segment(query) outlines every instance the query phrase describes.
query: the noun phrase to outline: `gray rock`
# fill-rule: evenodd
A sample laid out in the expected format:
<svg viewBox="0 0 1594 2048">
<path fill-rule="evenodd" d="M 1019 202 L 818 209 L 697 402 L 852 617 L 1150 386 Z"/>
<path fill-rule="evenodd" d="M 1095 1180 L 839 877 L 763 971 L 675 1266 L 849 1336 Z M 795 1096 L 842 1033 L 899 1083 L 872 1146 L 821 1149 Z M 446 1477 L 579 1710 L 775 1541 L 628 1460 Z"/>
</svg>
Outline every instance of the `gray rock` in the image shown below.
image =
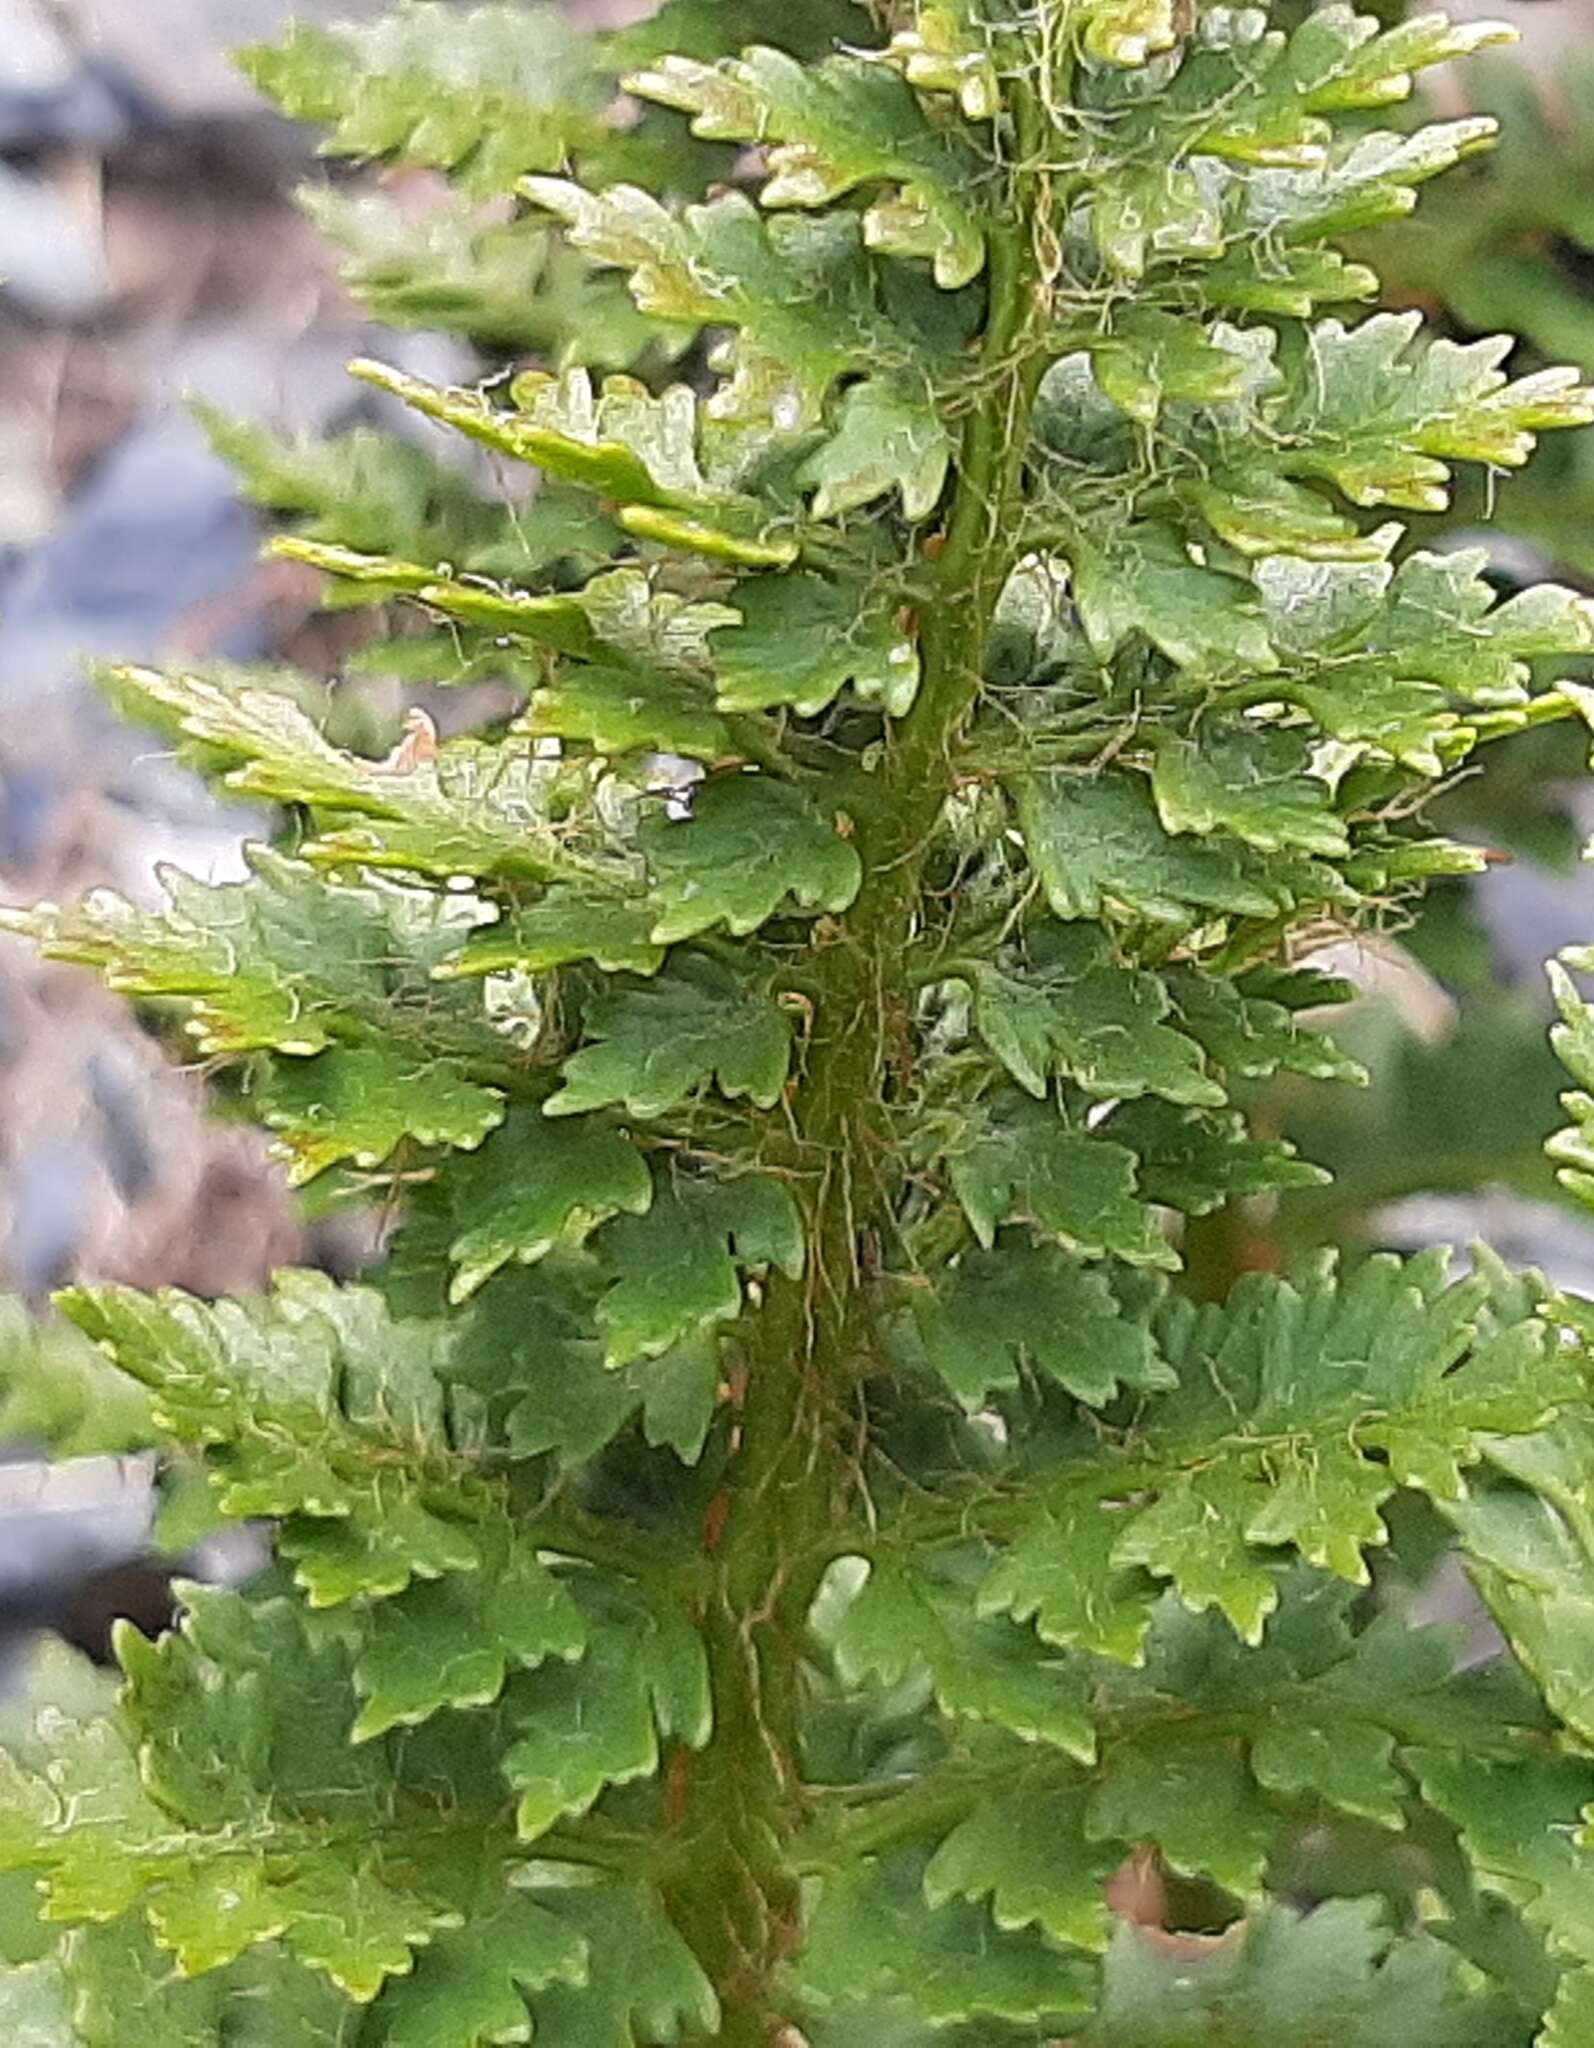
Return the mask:
<svg viewBox="0 0 1594 2048">
<path fill-rule="evenodd" d="M 54 21 L 36 0 L 0 0 L 0 92 L 37 97 L 59 92 L 69 84 L 75 69 L 75 62 Z"/>
<path fill-rule="evenodd" d="M 127 129 L 127 112 L 112 86 L 72 48 L 62 31 L 62 17 L 36 0 L 0 0 L 0 149 L 14 149 L 48 141 L 103 147 L 118 139 Z"/>
<path fill-rule="evenodd" d="M 1584 863 L 1569 873 L 1557 873 L 1525 861 L 1492 869 L 1472 883 L 1472 898 L 1477 916 L 1489 936 L 1496 972 L 1502 981 L 1535 994 L 1548 1011 L 1550 998 L 1544 963 L 1567 946 L 1586 946 L 1594 936 L 1594 869 Z M 1580 821 L 1580 831 L 1587 836 L 1587 821 Z"/>
<path fill-rule="evenodd" d="M 277 36 L 290 18 L 322 23 L 370 18 L 386 11 L 391 0 L 136 0 L 71 0 L 79 44 L 102 70 L 125 82 L 146 114 L 174 122 L 229 120 L 259 115 L 262 103 L 231 60 L 230 52 L 243 45 Z"/>
<path fill-rule="evenodd" d="M 49 843 L 76 791 L 93 785 L 131 807 L 137 822 L 168 821 L 158 838 L 162 856 L 177 854 L 172 825 L 191 827 L 206 842 L 201 864 L 215 866 L 218 838 L 233 845 L 256 820 L 220 805 L 160 747 L 128 738 L 84 672 L 92 660 L 156 661 L 169 652 L 184 618 L 215 612 L 212 652 L 241 661 L 265 654 L 271 637 L 265 605 L 246 599 L 263 535 L 259 515 L 239 501 L 233 477 L 186 410 L 169 406 L 150 417 L 118 446 L 68 508 L 57 530 L 13 576 L 0 626 L 0 847 L 9 863 L 26 871 Z M 247 383 L 248 350 L 229 358 L 231 380 Z M 268 356 L 253 353 L 257 398 L 267 385 Z M 217 374 L 212 389 L 230 382 Z"/>
<path fill-rule="evenodd" d="M 181 408 L 197 398 L 228 412 L 268 422 L 279 429 L 323 431 L 367 400 L 367 389 L 348 377 L 347 362 L 371 344 L 368 332 L 358 325 L 312 328 L 291 342 L 246 324 L 198 327 L 185 333 L 157 368 L 157 395 L 167 406 Z M 422 375 L 432 371 L 406 363 Z"/>
<path fill-rule="evenodd" d="M 78 322 L 102 306 L 110 290 L 102 248 L 63 194 L 50 182 L 0 162 L 0 290 L 36 318 L 58 325 Z"/>
<path fill-rule="evenodd" d="M 1409 1252 L 1440 1245 L 1453 1250 L 1453 1271 L 1458 1278 L 1470 1269 L 1470 1259 L 1456 1248 L 1483 1242 L 1512 1267 L 1539 1269 L 1554 1286 L 1579 1295 L 1594 1296 L 1594 1225 L 1556 1204 L 1532 1200 L 1499 1188 L 1485 1188 L 1467 1194 L 1418 1194 L 1382 1208 L 1371 1218 L 1371 1239 L 1381 1247 Z"/>
<path fill-rule="evenodd" d="M 4 1248 L 6 1266 L 29 1299 L 41 1303 L 68 1279 L 92 1225 L 100 1165 L 97 1150 L 83 1139 L 68 1137 L 37 1145 L 20 1153 L 12 1162 L 12 1222 Z"/>
<path fill-rule="evenodd" d="M 202 396 L 235 411 L 290 425 L 320 426 L 361 395 L 343 371 L 351 337 L 323 333 L 285 351 L 264 336 L 235 333 L 201 336 L 173 354 L 164 382 L 166 402 L 118 445 L 74 499 L 52 537 L 15 570 L 0 630 L 0 706 L 7 712 L 6 753 L 23 758 L 31 751 L 16 712 L 66 693 L 88 694 L 81 677 L 84 657 L 154 660 L 168 647 L 179 620 L 245 586 L 261 546 L 262 522 L 239 500 L 232 470 L 215 453 L 177 394 Z M 212 651 L 240 661 L 259 657 L 267 646 L 266 622 L 246 605 L 233 605 Z"/>
<path fill-rule="evenodd" d="M 11 1609 L 35 1602 L 45 1604 L 53 1593 L 96 1570 L 141 1555 L 147 1541 L 153 1512 L 154 1458 L 103 1458 L 74 1459 L 53 1466 L 24 1460 L 0 1466 L 0 1607 Z"/>
<path fill-rule="evenodd" d="M 0 150 L 64 143 L 109 148 L 137 126 L 254 121 L 266 112 L 261 101 L 233 63 L 230 53 L 240 45 L 277 36 L 291 17 L 320 22 L 369 19 L 385 11 L 390 0 L 62 0 L 46 7 L 42 0 L 0 0 Z"/>
<path fill-rule="evenodd" d="M 56 533 L 19 579 L 0 633 L 0 684 L 10 709 L 69 685 L 77 673 L 71 654 L 148 660 L 158 653 L 175 619 L 198 604 L 234 588 L 248 572 L 259 546 L 259 521 L 236 499 L 230 470 L 210 448 L 193 419 L 174 411 L 148 421 L 117 448 L 71 507 Z M 244 635 L 234 637 L 240 659 L 257 650 Z"/>
</svg>

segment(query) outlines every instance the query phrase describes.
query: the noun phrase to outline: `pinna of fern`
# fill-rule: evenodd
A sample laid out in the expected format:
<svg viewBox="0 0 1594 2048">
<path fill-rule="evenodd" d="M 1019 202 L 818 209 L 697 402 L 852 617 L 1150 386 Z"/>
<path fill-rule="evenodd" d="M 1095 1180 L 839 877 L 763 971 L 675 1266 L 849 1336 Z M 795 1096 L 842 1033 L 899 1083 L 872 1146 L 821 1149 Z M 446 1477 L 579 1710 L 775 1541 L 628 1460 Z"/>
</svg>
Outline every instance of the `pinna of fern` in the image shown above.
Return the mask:
<svg viewBox="0 0 1594 2048">
<path fill-rule="evenodd" d="M 539 489 L 471 502 L 365 443 L 359 460 L 232 435 L 250 485 L 292 517 L 277 548 L 326 572 L 330 600 L 398 609 L 406 673 L 514 687 L 498 725 L 383 763 L 336 748 L 292 698 L 230 673 L 118 675 L 117 695 L 239 795 L 281 803 L 290 824 L 238 885 L 173 878 L 158 912 L 103 895 L 6 920 L 177 1022 L 326 1200 L 388 1190 L 403 1216 L 388 1263 L 364 1286 L 288 1272 L 266 1300 L 216 1302 L 85 1285 L 60 1305 L 147 1394 L 155 1428 L 203 1454 L 218 1513 L 278 1524 L 276 1564 L 244 1592 L 191 1590 L 176 1633 L 123 1639 L 124 1691 L 109 1717 L 63 1697 L 13 1733 L 0 1766 L 0 1860 L 40 1901 L 1 1994 L 54 2044 L 111 2042 L 136 1996 L 161 2042 L 419 2047 L 1087 2043 L 1577 2044 L 1594 2038 L 1594 1672 L 1589 1311 L 1480 1254 L 1461 1280 L 1436 1256 L 1248 1275 L 1223 1304 L 1197 1303 L 1179 1281 L 1182 1221 L 1321 1178 L 1246 1116 L 1247 1085 L 1278 1070 L 1353 1085 L 1359 1072 L 1310 1021 L 1337 988 L 1303 962 L 1324 930 L 1376 926 L 1476 855 L 1424 828 L 1421 797 L 1497 736 L 1578 710 L 1535 666 L 1594 650 L 1594 611 L 1556 586 L 1496 601 L 1474 556 L 1412 549 L 1397 515 L 1442 505 L 1456 464 L 1520 465 L 1540 431 L 1594 417 L 1572 374 L 1507 375 L 1508 341 L 1428 341 L 1335 246 L 1490 137 L 1479 120 L 1385 134 L 1376 112 L 1493 31 L 1319 9 L 1287 35 L 1260 10 L 1144 0 L 735 9 L 671 0 L 637 40 L 570 46 L 537 8 L 406 9 L 383 28 L 304 34 L 251 68 L 343 151 L 443 169 L 468 202 L 516 183 L 515 231 L 539 237 L 523 334 L 555 363 L 463 391 L 355 369 Z M 1478 1671 L 1386 1598 L 1404 1557 L 1458 1545 L 1513 1654 Z M 1138 1859 L 1166 1893 L 1161 1927 L 1113 1913 L 1114 1874 Z M 605 118 L 618 78 L 644 120 Z"/>
</svg>

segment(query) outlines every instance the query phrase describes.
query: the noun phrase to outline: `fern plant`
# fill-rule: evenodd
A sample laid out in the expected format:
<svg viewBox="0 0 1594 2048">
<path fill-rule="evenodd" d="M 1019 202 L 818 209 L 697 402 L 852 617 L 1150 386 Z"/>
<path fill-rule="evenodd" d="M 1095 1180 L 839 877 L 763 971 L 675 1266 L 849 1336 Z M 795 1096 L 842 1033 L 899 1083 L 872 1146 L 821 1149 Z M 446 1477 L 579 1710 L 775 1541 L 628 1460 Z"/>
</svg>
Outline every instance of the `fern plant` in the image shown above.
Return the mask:
<svg viewBox="0 0 1594 2048">
<path fill-rule="evenodd" d="M 1594 2040 L 1592 1314 L 1480 1254 L 1459 1281 L 1436 1255 L 1245 1277 L 1224 1303 L 1196 1303 L 1179 1279 L 1184 1224 L 1321 1177 L 1236 1105 L 1273 1071 L 1354 1084 L 1357 1070 L 1304 1016 L 1336 991 L 1296 961 L 1325 930 L 1376 925 L 1476 857 L 1423 825 L 1422 800 L 1492 738 L 1577 714 L 1575 695 L 1527 689 L 1528 664 L 1594 648 L 1594 612 L 1554 586 L 1496 603 L 1473 558 L 1406 547 L 1397 514 L 1442 506 L 1454 464 L 1519 465 L 1539 431 L 1594 417 L 1570 373 L 1505 374 L 1509 343 L 1425 341 L 1414 318 L 1358 311 L 1376 281 L 1334 238 L 1408 210 L 1420 184 L 1490 139 L 1481 119 L 1386 135 L 1367 117 L 1492 31 L 1318 10 L 1286 34 L 1256 9 L 1136 0 L 755 7 L 673 0 L 636 40 L 577 46 L 537 9 L 425 7 L 250 58 L 289 110 L 333 123 L 332 148 L 445 170 L 464 204 L 516 188 L 492 235 L 536 238 L 523 325 L 468 320 L 478 337 L 546 348 L 555 366 L 446 391 L 365 363 L 356 372 L 489 453 L 505 499 L 471 504 L 387 454 L 234 446 L 338 601 L 398 609 L 407 674 L 511 684 L 516 705 L 492 728 L 373 760 L 334 746 L 289 691 L 228 672 L 120 675 L 119 698 L 290 828 L 240 885 L 171 880 L 158 913 L 104 896 L 7 920 L 179 1022 L 322 1200 L 383 1194 L 400 1218 L 388 1263 L 364 1286 L 291 1271 L 260 1301 L 76 1287 L 60 1305 L 147 1394 L 154 1427 L 203 1456 L 218 1512 L 278 1524 L 275 1566 L 243 1592 L 190 1589 L 175 1633 L 125 1637 L 115 1713 L 59 1665 L 0 1760 L 5 2010 L 27 2040 L 102 2048 L 140 2019 L 162 2048 L 962 2044 L 1579 2044 Z M 1478 1667 L 1398 1611 L 1402 1580 L 1457 1545 L 1512 1651 Z M 502 248 L 460 242 L 427 305 L 503 296 Z M 1563 1055 L 1594 1089 L 1594 1025 L 1568 980 Z M 1563 1169 L 1594 1179 L 1594 1101 L 1575 1094 Z M 415 306 L 440 244 L 423 236 L 381 274 Z"/>
<path fill-rule="evenodd" d="M 1556 1195 L 1542 1143 L 1555 1126 L 1558 1066 L 1545 1041 L 1545 991 L 1529 964 L 1536 937 L 1510 934 L 1510 920 L 1538 899 L 1552 931 L 1556 897 L 1548 876 L 1574 875 L 1579 837 L 1572 808 L 1581 766 L 1577 731 L 1553 724 L 1520 733 L 1491 753 L 1487 775 L 1460 778 L 1427 813 L 1440 827 L 1490 848 L 1496 861 L 1548 872 L 1538 887 L 1529 879 L 1453 877 L 1430 892 L 1400 942 L 1438 976 L 1454 1006 L 1452 1023 L 1427 1044 L 1403 1031 L 1392 1016 L 1358 1018 L 1355 1048 L 1372 1069 L 1373 1085 L 1348 1104 L 1340 1092 L 1272 1086 L 1269 1110 L 1309 1155 L 1334 1168 L 1334 1182 L 1265 1224 L 1298 1244 L 1303 1238 L 1377 1232 L 1380 1206 L 1418 1192 L 1509 1188 L 1540 1202 Z M 1578 209 L 1591 151 L 1587 62 L 1570 50 L 1551 84 L 1514 53 L 1491 53 L 1447 76 L 1445 98 L 1501 120 L 1500 143 L 1430 189 L 1415 220 L 1392 223 L 1351 245 L 1379 271 L 1384 304 L 1424 308 L 1452 339 L 1477 339 L 1508 323 L 1520 337 L 1517 369 L 1570 359 L 1586 373 L 1594 357 L 1581 250 L 1588 237 Z M 1594 437 L 1585 429 L 1556 436 L 1527 474 L 1501 493 L 1487 468 L 1459 476 L 1450 507 L 1414 522 L 1423 546 L 1474 544 L 1490 521 L 1491 580 L 1509 590 L 1535 562 L 1557 565 L 1587 587 L 1588 471 Z"/>
</svg>

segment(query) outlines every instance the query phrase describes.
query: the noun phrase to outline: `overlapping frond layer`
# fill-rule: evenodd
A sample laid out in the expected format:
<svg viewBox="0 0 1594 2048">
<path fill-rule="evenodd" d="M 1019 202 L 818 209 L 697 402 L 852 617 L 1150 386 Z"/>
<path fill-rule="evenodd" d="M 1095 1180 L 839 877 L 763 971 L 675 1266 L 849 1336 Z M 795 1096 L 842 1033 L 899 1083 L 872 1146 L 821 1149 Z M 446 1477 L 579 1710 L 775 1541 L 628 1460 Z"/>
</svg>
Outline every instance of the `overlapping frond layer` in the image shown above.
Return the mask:
<svg viewBox="0 0 1594 2048">
<path fill-rule="evenodd" d="M 1590 2027 L 1594 1685 L 1589 1321 L 1584 1309 L 1488 1260 L 1325 1258 L 1203 1289 L 1181 1272 L 1199 1219 L 1252 1214 L 1324 1179 L 1259 1108 L 1258 1083 L 1365 1080 L 1330 1030 L 1350 991 L 1310 965 L 1324 938 L 1398 921 L 1429 882 L 1484 860 L 1426 823 L 1425 796 L 1504 732 L 1580 715 L 1594 609 L 1556 585 L 1500 596 L 1481 553 L 1415 546 L 1401 519 L 1442 509 L 1463 465 L 1505 472 L 1594 405 L 1572 372 L 1511 373 L 1509 341 L 1430 338 L 1335 238 L 1402 213 L 1492 128 L 1382 114 L 1493 28 L 1137 0 L 669 3 L 638 28 L 584 41 L 551 9 L 412 4 L 381 24 L 294 32 L 249 71 L 338 156 L 441 174 L 449 196 L 412 229 L 382 193 L 314 202 L 382 318 L 452 325 L 504 360 L 457 387 L 362 361 L 363 384 L 426 424 L 428 453 L 366 428 L 322 445 L 208 420 L 292 559 L 371 625 L 363 666 L 418 684 L 490 684 L 475 730 L 417 715 L 386 757 L 291 676 L 121 671 L 118 701 L 281 828 L 242 881 L 0 915 L 55 957 L 92 966 L 218 1069 L 320 1204 L 378 1200 L 393 1226 L 384 1265 L 355 1287 L 289 1273 L 259 1302 L 75 1288 L 62 1305 L 131 1385 L 139 1421 L 199 1460 L 218 1513 L 277 1525 L 274 1568 L 243 1594 L 189 1592 L 178 1632 L 123 1641 L 124 1701 L 53 1706 L 0 1741 L 0 1869 L 41 1887 L 0 2011 L 53 2048 L 99 2048 L 143 1999 L 172 2048 L 278 2043 L 872 2048 L 1566 2046 Z M 1463 1555 L 1511 1653 L 1480 1674 L 1385 1597 L 1448 1542 Z M 1594 1190 L 1594 1032 L 1567 978 L 1559 1047 L 1579 1086 L 1555 1154 L 1573 1193 Z"/>
</svg>

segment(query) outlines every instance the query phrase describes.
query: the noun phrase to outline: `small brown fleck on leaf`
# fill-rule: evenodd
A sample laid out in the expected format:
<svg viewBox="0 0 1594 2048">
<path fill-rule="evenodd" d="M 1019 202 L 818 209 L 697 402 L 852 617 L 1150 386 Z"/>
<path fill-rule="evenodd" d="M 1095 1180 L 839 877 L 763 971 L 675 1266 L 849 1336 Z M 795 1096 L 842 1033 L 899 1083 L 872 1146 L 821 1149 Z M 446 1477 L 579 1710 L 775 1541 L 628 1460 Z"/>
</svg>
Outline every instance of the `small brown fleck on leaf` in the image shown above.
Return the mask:
<svg viewBox="0 0 1594 2048">
<path fill-rule="evenodd" d="M 424 710 L 414 706 L 406 713 L 403 737 L 379 765 L 382 771 L 397 774 L 406 774 L 414 771 L 418 766 L 436 759 L 438 752 L 438 733 L 435 723 Z"/>
</svg>

